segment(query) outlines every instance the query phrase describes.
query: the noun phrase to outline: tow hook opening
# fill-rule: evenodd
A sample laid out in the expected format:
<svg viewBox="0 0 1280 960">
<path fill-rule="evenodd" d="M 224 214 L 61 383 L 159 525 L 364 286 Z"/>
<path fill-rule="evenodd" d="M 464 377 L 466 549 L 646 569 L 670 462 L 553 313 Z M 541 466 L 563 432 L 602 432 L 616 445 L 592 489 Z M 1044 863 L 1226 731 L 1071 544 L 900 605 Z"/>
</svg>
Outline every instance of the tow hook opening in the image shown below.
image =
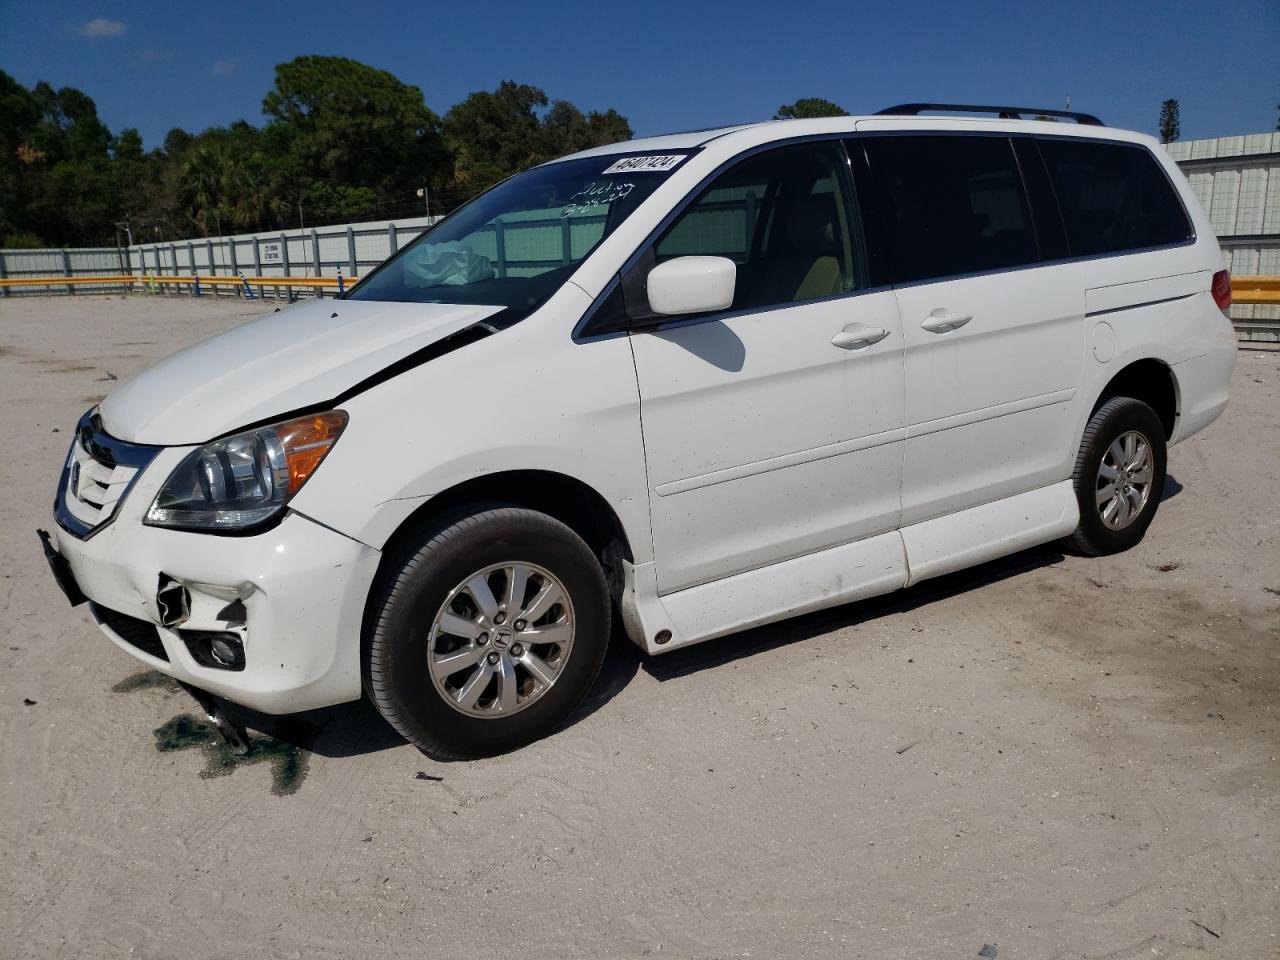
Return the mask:
<svg viewBox="0 0 1280 960">
<path fill-rule="evenodd" d="M 191 600 L 190 593 L 182 583 L 165 574 L 160 573 L 156 601 L 161 623 L 164 627 L 173 628 L 186 622 L 190 618 Z"/>
</svg>

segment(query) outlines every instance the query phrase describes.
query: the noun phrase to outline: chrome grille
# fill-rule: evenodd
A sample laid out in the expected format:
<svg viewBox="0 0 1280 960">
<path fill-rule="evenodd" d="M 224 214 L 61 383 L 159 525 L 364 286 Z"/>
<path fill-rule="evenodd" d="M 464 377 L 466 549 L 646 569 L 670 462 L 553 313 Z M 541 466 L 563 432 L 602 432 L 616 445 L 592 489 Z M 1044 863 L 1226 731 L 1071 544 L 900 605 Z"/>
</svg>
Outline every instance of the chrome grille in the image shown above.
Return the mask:
<svg viewBox="0 0 1280 960">
<path fill-rule="evenodd" d="M 87 537 L 110 521 L 139 473 L 160 448 L 123 442 L 107 435 L 95 410 L 91 411 L 80 420 L 64 467 L 55 508 L 59 525 L 79 537 Z"/>
<path fill-rule="evenodd" d="M 136 468 L 110 465 L 97 460 L 78 438 L 71 450 L 68 466 L 70 474 L 64 499 L 66 507 L 75 517 L 91 527 L 96 527 L 109 518 L 137 472 Z"/>
</svg>

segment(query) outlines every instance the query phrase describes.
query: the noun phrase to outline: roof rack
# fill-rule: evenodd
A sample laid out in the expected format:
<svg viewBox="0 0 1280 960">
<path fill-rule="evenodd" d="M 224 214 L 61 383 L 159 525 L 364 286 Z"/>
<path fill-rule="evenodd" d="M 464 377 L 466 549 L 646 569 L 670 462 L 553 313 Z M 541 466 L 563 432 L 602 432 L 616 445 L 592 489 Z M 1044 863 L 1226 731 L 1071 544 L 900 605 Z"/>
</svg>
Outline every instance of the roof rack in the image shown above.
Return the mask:
<svg viewBox="0 0 1280 960">
<path fill-rule="evenodd" d="M 926 111 L 961 113 L 995 113 L 1000 119 L 1023 120 L 1023 114 L 1070 118 L 1083 125 L 1104 126 L 1103 122 L 1095 115 L 1064 110 L 1003 106 L 930 103 L 906 103 L 880 110 L 876 115 L 914 116 Z"/>
</svg>

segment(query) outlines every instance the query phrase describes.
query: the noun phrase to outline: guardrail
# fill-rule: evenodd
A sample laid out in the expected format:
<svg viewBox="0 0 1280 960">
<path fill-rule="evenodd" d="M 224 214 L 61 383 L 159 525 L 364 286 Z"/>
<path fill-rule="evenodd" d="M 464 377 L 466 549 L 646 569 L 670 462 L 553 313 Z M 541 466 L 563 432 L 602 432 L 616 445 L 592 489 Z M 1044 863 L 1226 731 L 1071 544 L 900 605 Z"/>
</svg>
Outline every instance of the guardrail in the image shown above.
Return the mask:
<svg viewBox="0 0 1280 960">
<path fill-rule="evenodd" d="M 360 278 L 355 276 L 345 277 L 340 273 L 335 277 L 247 276 L 178 276 L 161 274 L 135 275 L 12 277 L 0 279 L 0 288 L 11 287 L 95 285 L 163 285 L 255 287 L 276 286 L 316 287 L 343 291 L 345 287 L 357 283 Z M 1232 278 L 1232 303 L 1247 304 L 1280 304 L 1280 276 L 1241 276 Z"/>
<path fill-rule="evenodd" d="M 222 276 L 124 275 L 0 278 L 0 289 L 36 287 L 69 287 L 81 286 L 104 287 L 121 286 L 128 287 L 130 291 L 139 286 L 150 292 L 168 292 L 168 287 L 191 287 L 194 294 L 200 297 L 203 288 L 232 287 L 252 299 L 255 295 L 252 290 L 266 288 L 313 288 L 320 291 L 331 290 L 341 293 L 359 281 L 360 277 L 345 277 L 340 273 L 335 277 L 241 276 Z"/>
<path fill-rule="evenodd" d="M 1232 291 L 1233 303 L 1252 304 L 1280 304 L 1280 276 L 1244 276 L 1232 277 Z"/>
<path fill-rule="evenodd" d="M 1280 305 L 1280 276 L 1241 275 L 1232 278 L 1232 290 L 1233 304 L 1272 306 Z M 1280 310 L 1275 310 L 1272 317 L 1245 316 L 1231 318 L 1239 341 L 1247 343 L 1265 343 L 1280 344 Z"/>
</svg>

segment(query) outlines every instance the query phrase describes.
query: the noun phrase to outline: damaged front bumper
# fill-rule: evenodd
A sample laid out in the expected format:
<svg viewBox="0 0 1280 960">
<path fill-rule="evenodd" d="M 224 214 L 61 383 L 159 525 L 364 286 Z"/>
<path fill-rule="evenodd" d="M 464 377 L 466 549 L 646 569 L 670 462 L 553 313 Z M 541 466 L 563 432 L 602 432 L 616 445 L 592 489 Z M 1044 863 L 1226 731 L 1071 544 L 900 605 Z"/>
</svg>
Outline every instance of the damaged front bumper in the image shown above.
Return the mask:
<svg viewBox="0 0 1280 960">
<path fill-rule="evenodd" d="M 361 696 L 360 634 L 365 602 L 380 556 L 378 551 L 293 512 L 273 528 L 253 536 L 217 536 L 143 526 L 138 503 L 149 498 L 136 495 L 123 505 L 117 518 L 85 540 L 58 526 L 44 538 L 51 565 L 67 575 L 59 578 L 73 603 L 82 594 L 102 632 L 128 654 L 188 685 L 266 714 L 293 713 L 357 699 Z"/>
</svg>

